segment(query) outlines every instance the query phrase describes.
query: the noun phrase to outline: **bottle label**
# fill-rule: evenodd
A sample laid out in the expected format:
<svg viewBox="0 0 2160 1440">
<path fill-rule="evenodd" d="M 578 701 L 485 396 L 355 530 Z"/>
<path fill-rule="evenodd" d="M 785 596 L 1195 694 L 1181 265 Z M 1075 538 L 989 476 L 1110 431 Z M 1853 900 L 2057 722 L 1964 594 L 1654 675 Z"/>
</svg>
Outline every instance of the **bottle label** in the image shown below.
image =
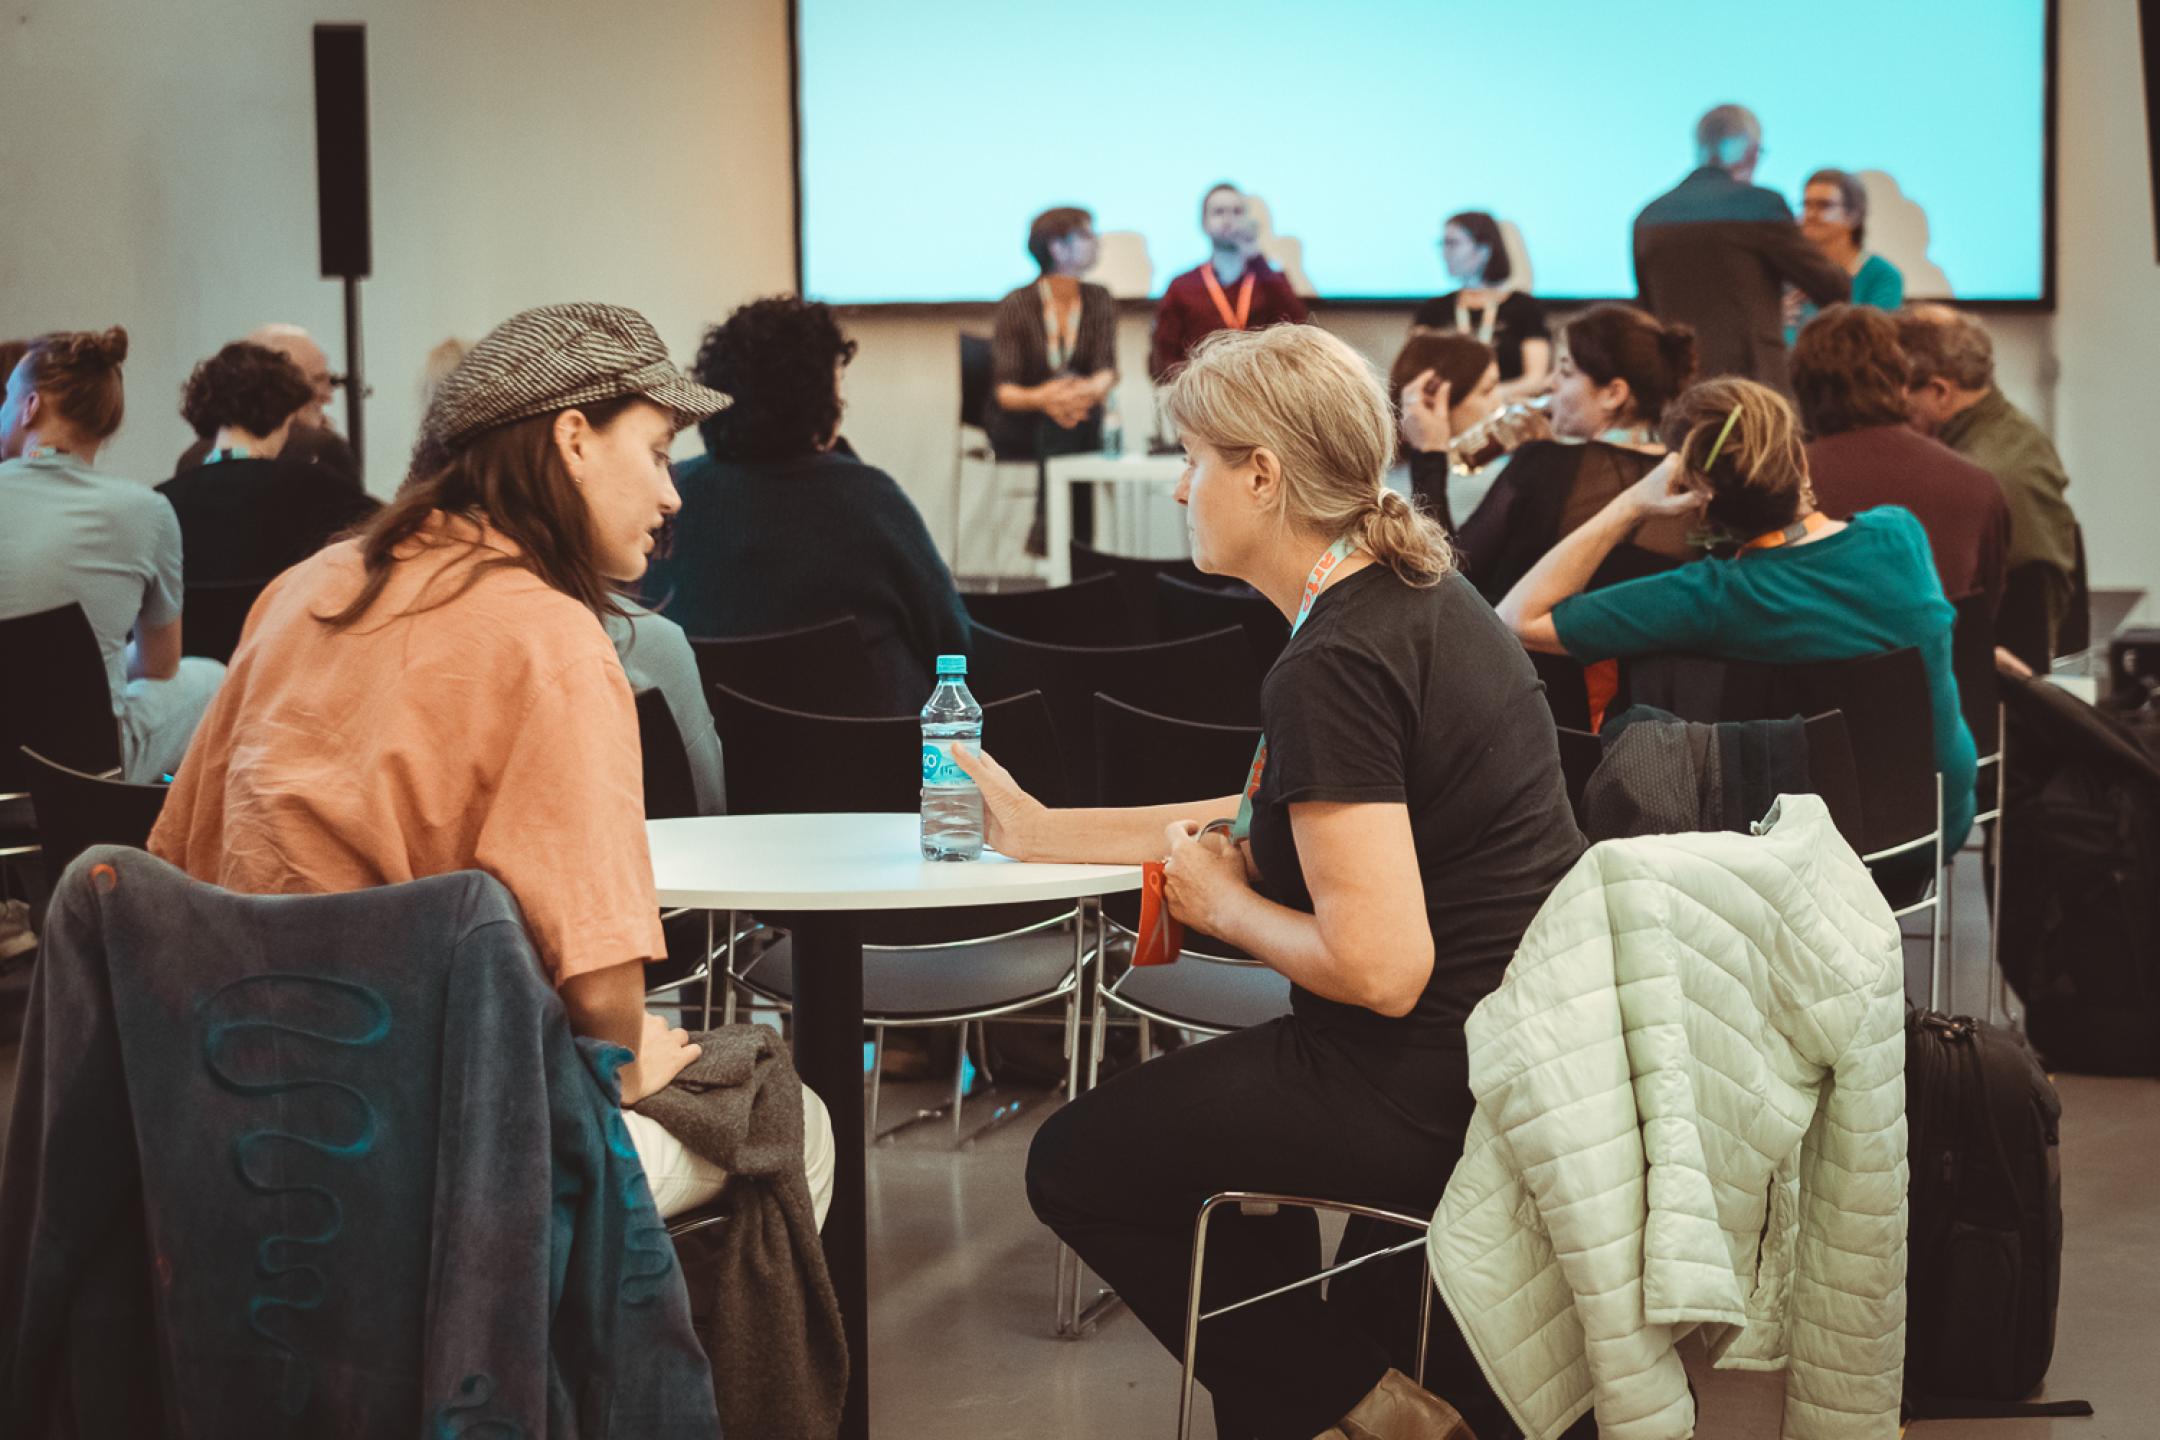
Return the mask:
<svg viewBox="0 0 2160 1440">
<path fill-rule="evenodd" d="M 927 787 L 973 787 L 974 782 L 951 756 L 951 740 L 935 740 L 925 739 L 922 743 L 922 784 Z"/>
</svg>

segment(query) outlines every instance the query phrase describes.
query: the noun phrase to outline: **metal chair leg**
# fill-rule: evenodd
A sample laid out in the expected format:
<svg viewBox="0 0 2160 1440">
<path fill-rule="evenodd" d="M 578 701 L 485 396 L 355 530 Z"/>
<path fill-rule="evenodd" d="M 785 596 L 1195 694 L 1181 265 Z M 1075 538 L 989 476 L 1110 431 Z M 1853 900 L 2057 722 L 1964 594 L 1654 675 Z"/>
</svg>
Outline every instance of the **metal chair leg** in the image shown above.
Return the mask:
<svg viewBox="0 0 2160 1440">
<path fill-rule="evenodd" d="M 873 1054 L 872 1058 L 869 1113 L 869 1128 L 873 1138 L 878 1132 L 878 1119 L 882 1072 L 882 1063 L 885 1029 L 884 1025 L 875 1025 L 873 1029 Z"/>
<path fill-rule="evenodd" d="M 737 912 L 730 910 L 728 914 L 725 959 L 726 976 L 723 1003 L 723 1024 L 730 1025 L 736 1024 L 737 998 L 735 979 L 737 972 L 737 951 L 739 927 Z"/>
<path fill-rule="evenodd" d="M 708 1030 L 712 1029 L 713 1002 L 715 978 L 714 973 L 719 957 L 716 952 L 715 912 L 708 909 L 705 913 L 705 938 L 704 953 L 705 971 L 701 1029 Z"/>
<path fill-rule="evenodd" d="M 1934 837 L 1934 902 L 1930 908 L 1930 1009 L 1942 1010 L 1943 990 L 1942 979 L 1943 957 L 1943 888 L 1942 883 L 1943 857 L 1942 807 L 1943 791 L 1942 778 L 1939 770 L 1936 775 L 1937 805 L 1937 821 Z"/>
</svg>

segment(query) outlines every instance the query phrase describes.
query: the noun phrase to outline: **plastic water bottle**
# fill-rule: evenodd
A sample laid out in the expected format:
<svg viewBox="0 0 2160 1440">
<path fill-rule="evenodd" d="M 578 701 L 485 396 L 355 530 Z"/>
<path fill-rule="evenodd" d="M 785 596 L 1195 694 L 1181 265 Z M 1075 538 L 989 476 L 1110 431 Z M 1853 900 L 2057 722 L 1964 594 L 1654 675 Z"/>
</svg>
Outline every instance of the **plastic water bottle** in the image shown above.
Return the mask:
<svg viewBox="0 0 2160 1440">
<path fill-rule="evenodd" d="M 922 712 L 922 771 L 920 842 L 925 861 L 970 861 L 979 859 L 983 846 L 983 815 L 981 791 L 952 758 L 951 745 L 958 740 L 979 754 L 984 714 L 966 685 L 966 656 L 941 654 L 936 660 L 937 685 Z"/>
<path fill-rule="evenodd" d="M 1123 431 L 1117 400 L 1116 392 L 1114 388 L 1105 395 L 1101 432 L 1101 454 L 1109 458 L 1121 457 L 1123 449 Z"/>
</svg>

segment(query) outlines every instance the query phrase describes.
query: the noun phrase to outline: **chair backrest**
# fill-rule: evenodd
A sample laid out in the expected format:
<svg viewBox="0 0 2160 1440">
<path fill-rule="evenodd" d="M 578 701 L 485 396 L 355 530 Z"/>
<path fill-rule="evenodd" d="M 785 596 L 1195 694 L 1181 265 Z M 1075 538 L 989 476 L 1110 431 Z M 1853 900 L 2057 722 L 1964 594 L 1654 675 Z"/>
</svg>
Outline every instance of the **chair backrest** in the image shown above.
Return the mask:
<svg viewBox="0 0 2160 1440">
<path fill-rule="evenodd" d="M 917 717 L 866 718 L 825 716 L 789 711 L 717 685 L 711 695 L 722 744 L 731 814 L 822 813 L 906 813 L 920 810 L 921 732 Z M 1065 803 L 1065 767 L 1044 698 L 1031 692 L 984 705 L 984 746 L 1029 794 L 1049 805 Z M 1039 904 L 890 913 L 866 923 L 866 938 L 881 944 L 928 944 L 1001 933 L 1069 909 L 1065 901 Z"/>
<path fill-rule="evenodd" d="M 647 820 L 683 818 L 699 814 L 694 781 L 685 744 L 663 693 L 655 687 L 638 692 L 635 698 L 643 769 L 644 809 Z"/>
<path fill-rule="evenodd" d="M 93 775 L 119 767 L 122 759 L 114 700 L 98 641 L 82 607 L 72 602 L 57 608 L 0 621 L 0 675 L 6 675 L 5 700 L 0 702 L 0 793 L 23 792 L 26 770 L 18 749 L 27 746 L 56 762 Z"/>
<path fill-rule="evenodd" d="M 223 663 L 231 661 L 249 612 L 270 581 L 266 578 L 240 581 L 190 584 L 184 592 L 182 633 L 183 651 L 186 655 L 211 658 Z"/>
<path fill-rule="evenodd" d="M 1121 586 L 1135 630 L 1134 643 L 1148 643 L 1162 637 L 1156 624 L 1155 576 L 1166 573 L 1195 584 L 1207 584 L 1207 580 L 1189 558 L 1155 559 L 1115 555 L 1074 540 L 1069 547 L 1071 574 L 1077 579 L 1098 575 L 1113 575 Z"/>
<path fill-rule="evenodd" d="M 1987 610 L 1986 595 L 1975 593 L 1955 602 L 1956 620 L 1953 634 L 1952 661 L 1962 712 L 1981 758 L 1994 755 L 2001 745 L 2001 713 L 1999 703 L 1999 680 L 1995 665 L 1995 628 Z"/>
<path fill-rule="evenodd" d="M 1572 811 L 1579 827 L 1583 822 L 1583 799 L 1589 781 L 1602 759 L 1603 747 L 1598 735 L 1579 729 L 1561 725 L 1557 731 L 1560 758 L 1564 780 Z"/>
<path fill-rule="evenodd" d="M 1098 693 L 1095 697 L 1098 803 L 1111 806 L 1139 806 L 1205 800 L 1241 791 L 1261 732 L 1257 726 L 1229 726 L 1188 721 L 1160 715 Z M 1102 896 L 1105 913 L 1125 930 L 1137 930 L 1139 903 L 1137 891 Z M 1185 948 L 1190 952 L 1222 958 L 1247 959 L 1243 951 L 1213 937 L 1188 932 Z"/>
<path fill-rule="evenodd" d="M 1142 646 L 1087 648 L 1038 644 L 980 626 L 975 628 L 970 683 L 978 698 L 991 699 L 1038 689 L 1048 703 L 1068 773 L 1067 793 L 1078 803 L 1093 803 L 1096 785 L 1095 695 L 1101 693 L 1162 715 L 1217 724 L 1249 725 L 1258 723 L 1259 674 L 1243 630 L 1225 628 L 1206 635 Z"/>
<path fill-rule="evenodd" d="M 1587 667 L 1572 657 L 1531 651 L 1528 658 L 1544 687 L 1548 707 L 1556 726 L 1588 732 L 1592 725 L 1586 679 Z"/>
<path fill-rule="evenodd" d="M 1226 588 L 1199 584 L 1168 573 L 1158 573 L 1154 580 L 1158 631 L 1166 639 L 1203 634 L 1233 625 L 1244 631 L 1259 670 L 1265 674 L 1289 639 L 1289 622 L 1273 604 L 1248 587 Z"/>
<path fill-rule="evenodd" d="M 821 715 L 872 716 L 886 708 L 877 680 L 877 671 L 855 617 L 843 616 L 815 625 L 757 636 L 689 639 L 705 687 L 722 686 L 780 707 Z"/>
<path fill-rule="evenodd" d="M 1863 823 L 1855 760 L 1841 713 L 1833 711 L 1807 718 L 1804 722 L 1811 790 L 1822 798 L 1839 832 L 1858 849 Z M 1561 726 L 1557 732 L 1563 774 L 1571 806 L 1579 825 L 1583 819 L 1583 800 L 1589 780 L 1603 759 L 1603 743 L 1598 735 Z"/>
<path fill-rule="evenodd" d="M 163 785 L 134 784 L 93 775 L 59 764 L 27 746 L 21 753 L 34 809 L 48 891 L 55 889 L 69 862 L 93 845 L 110 844 L 144 849 L 169 788 Z"/>
<path fill-rule="evenodd" d="M 971 620 L 1009 635 L 1045 643 L 1093 647 L 1127 645 L 1137 643 L 1122 588 L 1114 577 L 1097 574 L 1060 587 L 987 593 L 962 593 L 961 598 Z"/>
<path fill-rule="evenodd" d="M 960 407 L 958 422 L 961 426 L 979 428 L 983 425 L 993 388 L 994 367 L 992 341 L 989 337 L 961 332 L 958 337 L 960 392 Z"/>
<path fill-rule="evenodd" d="M 1928 678 L 1918 650 L 1909 647 L 1848 660 L 1785 665 L 1719 661 L 1695 656 L 1657 656 L 1629 662 L 1629 690 L 1634 702 L 1656 705 L 1688 719 L 1707 723 L 1841 713 L 1852 759 L 1858 819 L 1853 829 L 1840 819 L 1840 830 L 1863 855 L 1886 850 L 1932 833 L 1938 822 L 1936 771 Z"/>
</svg>

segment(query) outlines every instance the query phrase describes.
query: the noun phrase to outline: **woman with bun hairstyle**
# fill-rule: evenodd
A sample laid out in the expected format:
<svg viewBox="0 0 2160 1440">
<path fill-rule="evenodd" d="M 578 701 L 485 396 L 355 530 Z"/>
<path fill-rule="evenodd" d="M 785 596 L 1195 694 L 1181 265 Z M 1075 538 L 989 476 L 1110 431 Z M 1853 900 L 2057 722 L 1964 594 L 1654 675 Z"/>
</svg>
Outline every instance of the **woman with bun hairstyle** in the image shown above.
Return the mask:
<svg viewBox="0 0 2160 1440">
<path fill-rule="evenodd" d="M 16 618 L 73 602 L 81 606 L 100 644 L 119 727 L 125 779 L 148 784 L 178 769 L 195 729 L 225 673 L 214 660 L 182 656 L 183 555 L 181 530 L 171 508 L 147 487 L 93 469 L 99 450 L 121 425 L 126 401 L 121 368 L 128 352 L 128 334 L 118 326 L 99 332 L 56 332 L 34 338 L 8 377 L 0 411 L 0 618 Z"/>
<path fill-rule="evenodd" d="M 1547 550 L 1653 468 L 1666 453 L 1655 432 L 1661 414 L 1694 376 L 1694 333 L 1685 325 L 1665 325 L 1633 306 L 1608 303 L 1591 307 L 1566 325 L 1547 417 L 1555 439 L 1531 441 L 1514 452 L 1474 510 L 1435 510 L 1454 541 L 1459 566 L 1481 593 L 1496 603 Z M 1588 589 L 1664 569 L 1700 553 L 1688 545 L 1683 526 L 1670 522 L 1647 527 L 1615 551 Z M 1419 437 L 1436 428 L 1437 419 L 1407 391 L 1403 395 L 1405 435 Z M 1434 468 L 1420 459 L 1413 473 L 1422 494 L 1446 494 L 1416 470 Z"/>
<path fill-rule="evenodd" d="M 1265 742 L 1240 790 L 1195 803 L 1119 809 L 1046 809 L 988 755 L 954 749 L 983 791 L 989 843 L 1015 860 L 1165 862 L 1170 911 L 1191 928 L 1233 943 L 1290 981 L 1291 1015 L 1151 1060 L 1106 1082 L 1049 1118 L 1032 1144 L 1027 1177 L 1031 1205 L 1173 1351 L 1181 1344 L 1193 1219 L 1207 1196 L 1235 1188 L 1329 1195 L 1425 1214 L 1439 1201 L 1473 1113 L 1462 1025 L 1474 1005 L 1496 986 L 1531 917 L 1583 849 L 1562 784 L 1554 725 L 1528 659 L 1454 565 L 1441 529 L 1385 485 L 1396 424 L 1382 379 L 1340 339 L 1314 326 L 1280 326 L 1208 336 L 1165 391 L 1165 413 L 1187 456 L 1175 498 L 1186 507 L 1195 564 L 1251 583 L 1293 622 L 1293 635 L 1262 684 Z M 1407 1379 L 1416 1306 L 1418 1267 L 1387 1261 L 1332 1284 L 1214 1320 L 1201 1329 L 1197 1364 L 1224 1436 L 1455 1436 L 1504 1432 L 1505 1418 L 1443 1310 L 1424 1391 Z M 1274 1216 L 1220 1215 L 1210 1242 L 1205 1304 L 1251 1295 L 1308 1274 L 1318 1256 L 1313 1216 L 1289 1211 Z"/>
<path fill-rule="evenodd" d="M 186 581 L 191 585 L 266 580 L 316 551 L 335 534 L 371 514 L 378 505 L 362 491 L 326 467 L 290 464 L 281 457 L 296 419 L 315 391 L 298 366 L 277 350 L 237 341 L 197 365 L 182 389 L 182 416 L 211 447 L 198 465 L 183 470 L 157 488 L 171 504 L 181 524 Z"/>
<path fill-rule="evenodd" d="M 1955 613 L 1939 582 L 1925 530 L 1909 509 L 1886 504 L 1834 521 L 1817 507 L 1798 417 L 1782 395 L 1754 381 L 1724 376 L 1694 385 L 1669 410 L 1662 425 L 1667 457 L 1554 547 L 1504 596 L 1497 611 L 1530 650 L 1592 662 L 1661 653 L 1686 653 L 1767 664 L 1847 660 L 1912 646 L 1919 651 L 1928 675 L 1935 760 L 1943 785 L 1943 853 L 1961 848 L 1974 814 L 1975 748 L 1960 707 L 1950 653 Z M 1685 523 L 1718 537 L 1713 554 L 1695 564 L 1583 593 L 1613 550 L 1649 523 Z"/>
</svg>

